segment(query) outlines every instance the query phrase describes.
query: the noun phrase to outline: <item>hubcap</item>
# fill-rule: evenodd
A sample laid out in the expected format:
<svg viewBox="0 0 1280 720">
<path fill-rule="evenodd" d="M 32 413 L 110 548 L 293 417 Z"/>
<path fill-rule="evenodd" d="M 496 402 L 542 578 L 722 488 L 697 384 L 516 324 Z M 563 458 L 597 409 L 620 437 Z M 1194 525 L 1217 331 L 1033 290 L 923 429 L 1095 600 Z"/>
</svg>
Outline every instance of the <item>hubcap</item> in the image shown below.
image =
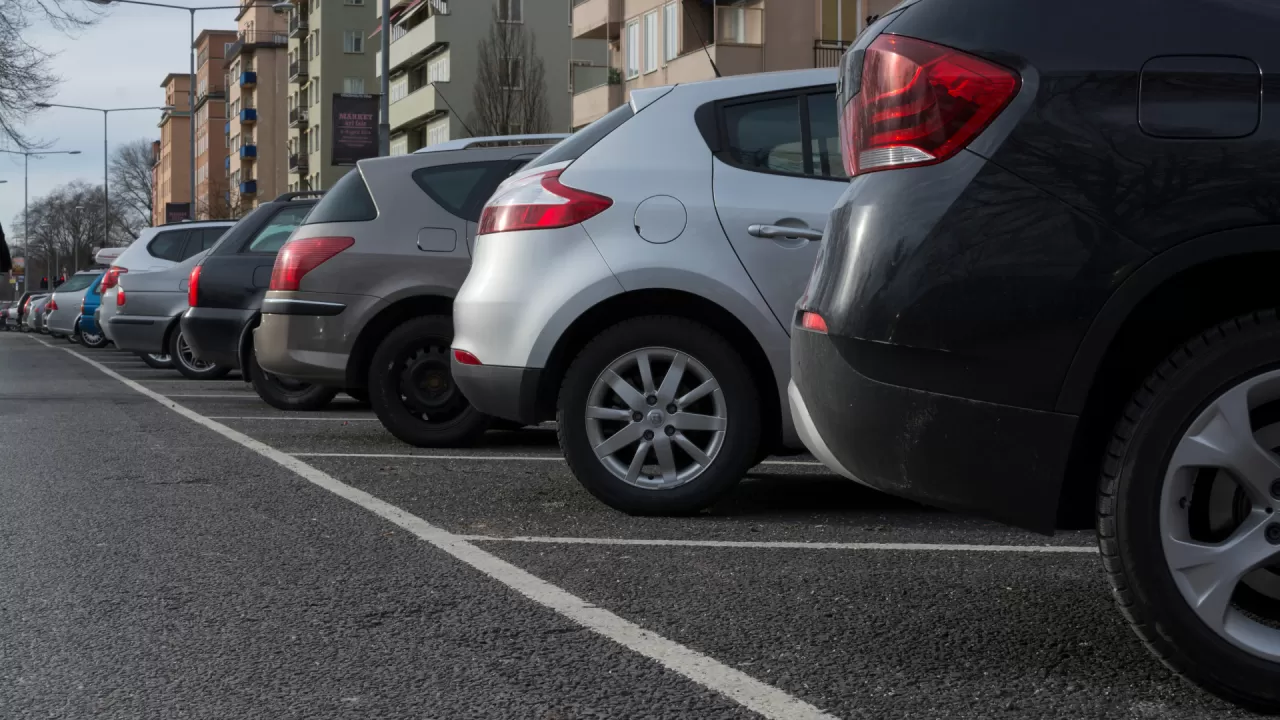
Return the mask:
<svg viewBox="0 0 1280 720">
<path fill-rule="evenodd" d="M 149 354 L 148 357 L 154 361 L 160 363 L 170 362 L 170 356 L 167 354 Z"/>
<path fill-rule="evenodd" d="M 1280 474 L 1280 378 L 1280 371 L 1271 371 L 1241 382 L 1213 400 L 1190 425 L 1172 452 L 1162 492 L 1160 518 L 1164 558 L 1185 601 L 1210 629 L 1236 646 L 1266 660 L 1280 661 L 1280 546 L 1270 540 L 1279 517 L 1275 511 L 1279 503 L 1270 490 Z"/>
<path fill-rule="evenodd" d="M 448 344 L 430 340 L 423 346 L 408 350 L 401 357 L 398 370 L 395 376 L 398 381 L 401 400 L 409 414 L 431 424 L 438 424 L 455 420 L 469 405 L 452 380 L 449 364 Z"/>
<path fill-rule="evenodd" d="M 212 367 L 212 363 L 205 362 L 196 358 L 186 340 L 184 335 L 179 334 L 177 340 L 177 356 L 179 361 L 188 368 L 195 371 L 203 371 Z"/>
<path fill-rule="evenodd" d="M 645 489 L 670 489 L 691 482 L 711 466 L 722 447 L 728 423 L 726 403 L 720 385 L 705 366 L 687 354 L 669 348 L 651 347 L 630 352 L 612 362 L 596 379 L 590 391 L 585 412 L 587 437 L 598 459 L 614 475 L 628 484 Z"/>
</svg>

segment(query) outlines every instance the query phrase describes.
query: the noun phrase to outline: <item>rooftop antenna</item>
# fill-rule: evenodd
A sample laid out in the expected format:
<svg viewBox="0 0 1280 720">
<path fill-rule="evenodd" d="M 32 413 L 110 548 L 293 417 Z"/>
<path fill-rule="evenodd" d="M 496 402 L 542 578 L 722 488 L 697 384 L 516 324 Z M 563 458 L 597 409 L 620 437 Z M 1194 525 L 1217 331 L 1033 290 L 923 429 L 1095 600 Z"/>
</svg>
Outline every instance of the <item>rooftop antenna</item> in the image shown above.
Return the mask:
<svg viewBox="0 0 1280 720">
<path fill-rule="evenodd" d="M 716 78 L 721 78 L 722 76 L 714 60 L 710 54 L 707 44 L 703 39 L 693 19 L 690 15 L 687 3 L 680 1 L 689 25 L 694 31 L 702 48 L 708 59 Z M 713 4 L 712 18 L 714 24 L 714 17 L 715 13 Z"/>
</svg>

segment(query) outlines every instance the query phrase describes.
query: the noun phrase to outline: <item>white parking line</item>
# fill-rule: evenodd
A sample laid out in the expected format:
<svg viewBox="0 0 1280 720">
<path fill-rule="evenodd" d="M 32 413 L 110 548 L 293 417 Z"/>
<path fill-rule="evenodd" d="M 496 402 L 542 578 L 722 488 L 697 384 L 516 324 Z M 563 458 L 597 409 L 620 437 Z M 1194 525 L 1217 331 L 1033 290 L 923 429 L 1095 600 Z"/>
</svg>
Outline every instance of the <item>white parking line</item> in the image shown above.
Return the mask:
<svg viewBox="0 0 1280 720">
<path fill-rule="evenodd" d="M 767 718 L 782 720 L 835 720 L 833 716 L 789 694 L 694 650 L 641 627 L 537 577 L 459 537 L 374 496 L 346 484 L 288 454 L 282 452 L 195 412 L 115 372 L 103 365 L 69 348 L 57 348 L 65 351 L 167 408 L 269 459 L 312 483 L 378 515 L 543 606 L 726 697 Z"/>
<path fill-rule="evenodd" d="M 1095 554 L 1099 551 L 1096 546 L 1008 545 L 992 545 L 925 543 L 869 543 L 847 542 L 677 540 L 649 539 L 559 537 L 462 535 L 461 539 L 476 542 L 497 542 L 637 546 L 738 548 L 757 549 L 790 549 L 864 551 L 870 550 L 893 551 L 974 552 L 1019 553 Z"/>
<path fill-rule="evenodd" d="M 176 394 L 162 395 L 163 397 L 176 398 L 221 398 L 248 399 L 261 400 L 257 393 L 246 392 L 237 394 Z"/>
<path fill-rule="evenodd" d="M 210 419 L 215 420 L 269 420 L 298 421 L 323 421 L 328 420 L 335 421 L 339 420 L 344 421 L 377 421 L 377 417 L 332 417 L 328 416 L 318 417 L 282 416 L 205 416 Z"/>
<path fill-rule="evenodd" d="M 494 460 L 517 461 L 563 461 L 563 455 L 455 455 L 433 454 L 388 453 L 291 452 L 291 456 L 300 457 L 368 458 L 435 460 L 472 460 L 481 461 Z M 787 466 L 823 466 L 818 461 L 765 460 L 760 465 Z"/>
</svg>

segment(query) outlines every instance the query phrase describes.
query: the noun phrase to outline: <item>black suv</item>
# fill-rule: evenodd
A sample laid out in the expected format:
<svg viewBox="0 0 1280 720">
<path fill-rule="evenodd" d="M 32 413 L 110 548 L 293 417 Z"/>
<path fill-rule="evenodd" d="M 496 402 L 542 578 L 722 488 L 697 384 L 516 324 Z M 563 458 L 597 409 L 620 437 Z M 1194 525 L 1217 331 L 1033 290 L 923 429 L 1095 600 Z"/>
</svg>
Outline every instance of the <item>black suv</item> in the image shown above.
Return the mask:
<svg viewBox="0 0 1280 720">
<path fill-rule="evenodd" d="M 182 317 L 181 329 L 194 354 L 202 360 L 226 367 L 241 369 L 244 379 L 252 384 L 262 399 L 277 408 L 296 410 L 320 409 L 332 399 L 339 390 L 295 381 L 266 373 L 257 365 L 252 346 L 252 330 L 258 325 L 263 299 L 269 285 L 276 257 L 280 249 L 322 196 L 322 191 L 289 192 L 257 207 L 232 228 L 223 239 L 192 271 L 189 283 L 189 308 Z"/>
<path fill-rule="evenodd" d="M 1280 328 L 1275 291 L 1280 258 L 1280 165 L 1280 3 L 1261 0 L 1131 0 L 1119 3 L 921 0 L 901 3 L 861 35 L 842 61 L 839 100 L 849 187 L 831 215 L 827 237 L 796 315 L 792 336 L 792 410 L 806 443 L 827 465 L 853 479 L 887 492 L 1045 532 L 1082 516 L 1095 518 L 1105 567 L 1122 609 L 1140 636 L 1168 665 L 1216 694 L 1257 709 L 1280 712 L 1280 415 Z"/>
</svg>

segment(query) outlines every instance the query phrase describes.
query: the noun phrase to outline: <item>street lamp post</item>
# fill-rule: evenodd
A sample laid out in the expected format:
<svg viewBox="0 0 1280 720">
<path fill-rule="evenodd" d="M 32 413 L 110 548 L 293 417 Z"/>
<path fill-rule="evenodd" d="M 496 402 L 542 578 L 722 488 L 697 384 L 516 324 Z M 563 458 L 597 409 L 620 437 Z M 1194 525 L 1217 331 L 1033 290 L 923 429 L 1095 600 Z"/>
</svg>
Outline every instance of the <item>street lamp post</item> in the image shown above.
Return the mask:
<svg viewBox="0 0 1280 720">
<path fill-rule="evenodd" d="M 101 108 L 54 103 L 41 103 L 35 104 L 41 108 L 53 108 L 51 107 L 101 112 L 103 116 L 103 148 L 104 152 L 103 167 L 104 171 L 103 230 L 103 247 L 108 246 L 110 220 L 108 184 L 109 186 L 108 145 L 108 113 L 115 112 L 153 110 L 171 111 L 173 106 L 134 107 L 122 108 Z"/>
<path fill-rule="evenodd" d="M 29 159 L 33 156 L 41 157 L 47 155 L 58 154 L 79 155 L 80 151 L 76 150 L 72 151 L 61 150 L 55 151 L 26 151 L 4 150 L 0 149 L 0 153 L 19 155 L 24 156 L 24 231 L 23 235 L 24 257 L 29 255 Z M 29 288 L 29 282 L 24 271 L 24 289 Z"/>
</svg>

